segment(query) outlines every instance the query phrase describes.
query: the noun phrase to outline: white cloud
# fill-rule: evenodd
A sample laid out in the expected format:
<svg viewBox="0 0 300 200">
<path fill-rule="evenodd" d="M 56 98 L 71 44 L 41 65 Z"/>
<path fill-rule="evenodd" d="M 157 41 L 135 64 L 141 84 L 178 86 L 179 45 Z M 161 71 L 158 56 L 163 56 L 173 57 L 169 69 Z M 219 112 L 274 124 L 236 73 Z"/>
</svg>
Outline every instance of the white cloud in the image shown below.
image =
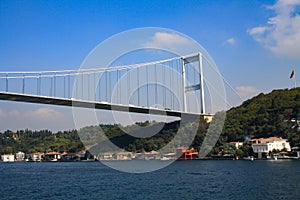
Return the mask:
<svg viewBox="0 0 300 200">
<path fill-rule="evenodd" d="M 269 28 L 264 26 L 261 26 L 253 28 L 248 31 L 250 35 L 254 35 L 261 34 L 265 33 Z"/>
<path fill-rule="evenodd" d="M 275 12 L 275 16 L 268 19 L 266 25 L 262 26 L 257 26 L 247 31 L 255 40 L 261 44 L 266 48 L 277 54 L 278 54 L 294 58 L 299 58 L 300 46 L 300 17 L 298 12 L 297 14 L 297 7 L 300 6 L 300 0 L 279 0 L 273 5 L 267 7 Z"/>
<path fill-rule="evenodd" d="M 53 109 L 45 107 L 34 110 L 32 110 L 24 112 L 24 117 L 27 118 L 33 119 L 39 121 L 48 121 L 48 120 L 52 122 L 53 124 L 53 122 L 62 120 L 64 117 L 63 113 L 57 111 Z"/>
<path fill-rule="evenodd" d="M 183 46 L 191 45 L 191 41 L 189 39 L 175 33 L 160 32 L 156 32 L 153 37 L 149 41 L 144 44 L 145 47 L 150 48 L 155 48 L 170 49 L 175 51 L 182 47 Z"/>
<path fill-rule="evenodd" d="M 247 99 L 252 97 L 256 95 L 261 92 L 263 92 L 259 89 L 251 86 L 238 86 L 240 87 L 236 87 L 236 91 L 242 98 Z"/>
<path fill-rule="evenodd" d="M 236 44 L 236 40 L 234 38 L 230 38 L 226 40 L 226 43 L 232 45 Z"/>
</svg>

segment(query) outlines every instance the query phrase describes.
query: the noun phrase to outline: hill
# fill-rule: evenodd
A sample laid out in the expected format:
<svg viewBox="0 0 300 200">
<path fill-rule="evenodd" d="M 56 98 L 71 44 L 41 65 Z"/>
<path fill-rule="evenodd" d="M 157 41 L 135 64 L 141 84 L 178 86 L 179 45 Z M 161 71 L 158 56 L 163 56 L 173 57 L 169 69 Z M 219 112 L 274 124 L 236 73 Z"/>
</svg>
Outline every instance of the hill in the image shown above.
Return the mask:
<svg viewBox="0 0 300 200">
<path fill-rule="evenodd" d="M 244 102 L 240 106 L 230 109 L 226 114 L 226 119 L 222 135 L 221 134 L 222 139 L 228 142 L 235 141 L 243 141 L 246 136 L 253 138 L 254 137 L 269 137 L 274 136 L 288 138 L 292 146 L 299 146 L 300 140 L 300 133 L 298 133 L 297 119 L 300 120 L 300 88 L 293 89 L 274 90 L 270 93 L 266 94 L 261 93 L 255 97 Z"/>
<path fill-rule="evenodd" d="M 171 123 L 151 122 L 139 122 L 134 125 L 124 127 L 116 124 L 112 125 L 110 124 L 84 127 L 78 131 L 75 130 L 53 133 L 47 130 L 36 131 L 26 130 L 22 130 L 15 132 L 8 130 L 0 134 L 0 154 L 9 153 L 17 153 L 18 151 L 22 151 L 26 153 L 56 151 L 61 152 L 77 152 L 82 150 L 85 148 L 94 152 L 111 151 L 110 147 L 110 142 L 123 149 L 130 151 L 139 152 L 157 150 L 163 147 L 171 141 L 175 136 L 178 130 L 179 126 L 183 126 L 182 129 L 184 133 L 183 137 L 186 137 L 190 134 L 194 134 L 189 130 L 198 130 L 192 146 L 199 148 L 206 133 L 208 124 L 202 117 L 200 123 L 192 122 L 183 123 L 179 121 L 169 122 Z M 135 135 L 152 135 L 152 136 L 144 138 L 132 136 Z M 174 143 L 171 147 L 170 151 L 173 151 L 179 144 Z M 158 130 L 158 133 L 153 135 L 151 133 L 154 130 Z M 125 130 L 130 131 L 132 135 L 126 134 Z M 185 141 L 185 138 L 175 140 L 178 141 Z M 136 127 L 143 127 L 142 132 Z M 102 131 L 107 137 L 103 137 Z M 184 145 L 188 146 L 189 144 Z"/>
</svg>

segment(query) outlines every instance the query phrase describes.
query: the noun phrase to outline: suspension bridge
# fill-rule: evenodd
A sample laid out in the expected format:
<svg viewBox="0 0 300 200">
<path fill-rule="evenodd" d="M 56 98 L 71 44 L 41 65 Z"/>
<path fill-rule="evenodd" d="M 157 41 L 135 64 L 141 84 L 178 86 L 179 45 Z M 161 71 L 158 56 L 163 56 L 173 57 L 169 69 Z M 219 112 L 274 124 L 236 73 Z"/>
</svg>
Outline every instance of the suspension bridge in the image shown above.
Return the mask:
<svg viewBox="0 0 300 200">
<path fill-rule="evenodd" d="M 128 65 L 116 66 L 110 66 L 106 68 L 81 68 L 77 70 L 43 71 L 11 72 L 0 72 L 0 100 L 13 101 L 64 106 L 70 106 L 127 112 L 172 116 L 179 117 L 183 114 L 198 116 L 210 116 L 206 103 L 208 100 L 206 93 L 207 88 L 211 88 L 215 89 L 211 83 L 207 78 L 204 71 L 209 68 L 220 76 L 219 73 L 211 61 L 200 53 L 197 53 L 192 55 L 176 57 L 168 59 L 151 62 Z"/>
</svg>

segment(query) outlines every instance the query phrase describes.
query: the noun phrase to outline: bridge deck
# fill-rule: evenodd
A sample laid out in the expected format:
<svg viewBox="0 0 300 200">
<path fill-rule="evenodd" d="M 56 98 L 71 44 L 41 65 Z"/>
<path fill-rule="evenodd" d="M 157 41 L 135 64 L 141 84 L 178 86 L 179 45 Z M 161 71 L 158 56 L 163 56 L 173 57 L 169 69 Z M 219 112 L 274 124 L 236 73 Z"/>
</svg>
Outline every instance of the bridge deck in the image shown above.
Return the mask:
<svg viewBox="0 0 300 200">
<path fill-rule="evenodd" d="M 53 97 L 30 95 L 15 93 L 4 92 L 0 92 L 0 100 L 14 101 L 30 103 L 45 104 L 63 106 L 77 107 L 88 108 L 96 109 L 109 110 L 124 112 L 140 113 L 145 114 L 161 115 L 165 116 L 182 117 L 182 115 L 192 117 L 198 117 L 202 115 L 193 113 L 185 113 L 178 111 L 169 110 L 165 110 L 135 106 L 120 105 L 116 104 L 112 104 L 101 102 L 95 102 L 73 99 L 59 98 Z"/>
</svg>

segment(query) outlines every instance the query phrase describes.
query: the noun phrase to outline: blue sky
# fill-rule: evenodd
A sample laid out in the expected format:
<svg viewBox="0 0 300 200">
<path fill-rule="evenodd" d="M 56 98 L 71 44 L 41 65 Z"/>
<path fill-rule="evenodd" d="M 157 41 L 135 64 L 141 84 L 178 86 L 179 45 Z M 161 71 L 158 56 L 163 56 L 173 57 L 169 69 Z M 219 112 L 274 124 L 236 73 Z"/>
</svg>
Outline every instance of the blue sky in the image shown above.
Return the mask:
<svg viewBox="0 0 300 200">
<path fill-rule="evenodd" d="M 293 83 L 289 78 L 292 69 L 295 69 L 296 80 L 300 83 L 300 46 L 300 0 L 272 1 L 242 1 L 238 0 L 230 1 L 221 0 L 211 1 L 119 1 L 24 1 L 1 0 L 0 5 L 0 71 L 17 71 L 77 69 L 91 50 L 101 42 L 113 35 L 131 29 L 145 27 L 159 27 L 176 30 L 196 40 L 207 50 L 214 60 L 220 71 L 242 97 L 246 99 L 261 92 L 269 92 L 275 89 L 292 87 Z M 70 109 L 10 102 L 0 102 L 0 130 L 26 128 L 38 129 L 47 128 L 55 130 L 72 128 L 72 120 L 70 120 Z M 42 114 L 50 117 L 38 123 L 25 123 L 15 116 L 26 116 L 31 113 L 32 121 L 36 120 L 33 114 Z M 50 122 L 54 122 L 57 126 L 52 126 Z M 15 118 L 15 123 L 10 122 Z M 55 122 L 59 119 L 59 123 Z"/>
</svg>

